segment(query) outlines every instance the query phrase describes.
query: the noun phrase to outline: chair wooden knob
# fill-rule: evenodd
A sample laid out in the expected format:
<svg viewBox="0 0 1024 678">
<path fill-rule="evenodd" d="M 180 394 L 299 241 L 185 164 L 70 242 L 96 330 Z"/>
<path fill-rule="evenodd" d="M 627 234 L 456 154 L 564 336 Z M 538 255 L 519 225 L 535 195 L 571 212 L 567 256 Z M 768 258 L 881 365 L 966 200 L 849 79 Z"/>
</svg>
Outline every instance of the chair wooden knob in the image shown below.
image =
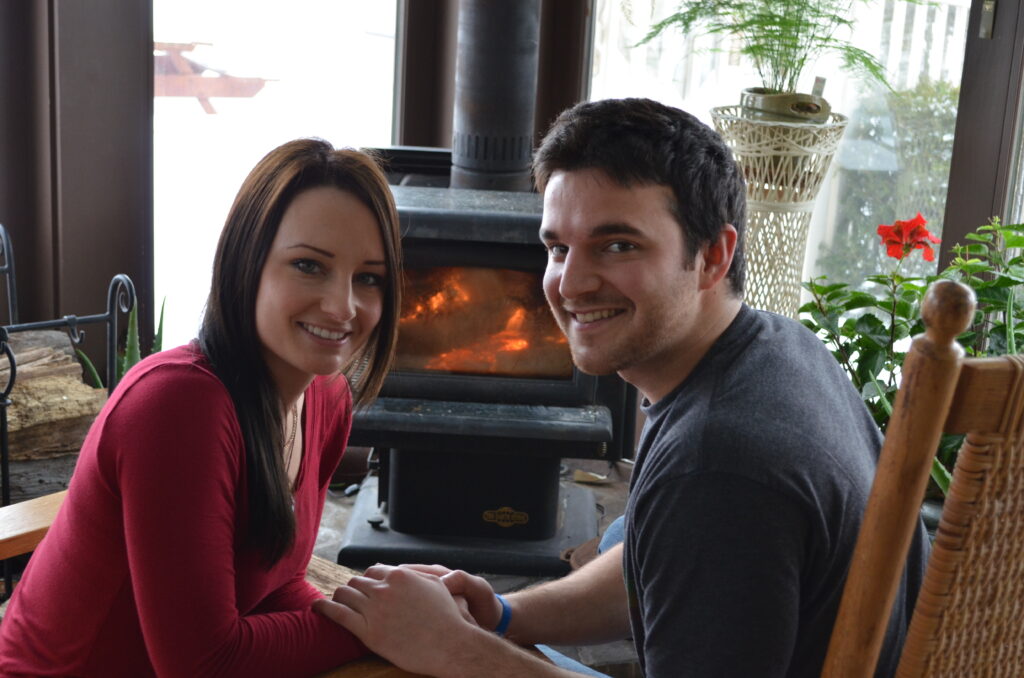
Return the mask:
<svg viewBox="0 0 1024 678">
<path fill-rule="evenodd" d="M 976 299 L 974 291 L 966 285 L 952 280 L 939 280 L 930 286 L 923 301 L 921 313 L 928 337 L 938 345 L 947 345 L 954 341 L 957 336 L 965 331 L 971 323 L 976 305 Z"/>
</svg>

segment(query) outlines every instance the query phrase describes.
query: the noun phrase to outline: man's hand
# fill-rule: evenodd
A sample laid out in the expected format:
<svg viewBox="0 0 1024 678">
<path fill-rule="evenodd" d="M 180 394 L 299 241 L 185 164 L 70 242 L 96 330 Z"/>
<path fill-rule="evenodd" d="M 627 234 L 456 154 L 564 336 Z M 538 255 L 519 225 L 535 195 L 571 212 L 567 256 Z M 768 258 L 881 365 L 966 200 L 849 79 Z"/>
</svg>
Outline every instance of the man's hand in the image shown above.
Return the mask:
<svg viewBox="0 0 1024 678">
<path fill-rule="evenodd" d="M 502 608 L 491 586 L 484 578 L 467 573 L 461 570 L 451 570 L 439 565 L 403 565 L 402 567 L 437 576 L 452 595 L 458 600 L 464 600 L 475 623 L 485 630 L 492 631 L 496 628 L 501 618 Z M 374 566 L 367 570 L 366 575 L 377 577 L 377 568 L 384 568 L 388 566 Z"/>
<path fill-rule="evenodd" d="M 452 668 L 452 658 L 461 655 L 460 648 L 473 641 L 473 636 L 482 632 L 464 617 L 451 593 L 439 576 L 411 568 L 375 566 L 366 571 L 369 576 L 353 577 L 348 585 L 336 589 L 332 601 L 319 600 L 314 603 L 313 609 L 338 623 L 353 633 L 371 650 L 405 670 L 433 675 L 443 675 Z"/>
</svg>

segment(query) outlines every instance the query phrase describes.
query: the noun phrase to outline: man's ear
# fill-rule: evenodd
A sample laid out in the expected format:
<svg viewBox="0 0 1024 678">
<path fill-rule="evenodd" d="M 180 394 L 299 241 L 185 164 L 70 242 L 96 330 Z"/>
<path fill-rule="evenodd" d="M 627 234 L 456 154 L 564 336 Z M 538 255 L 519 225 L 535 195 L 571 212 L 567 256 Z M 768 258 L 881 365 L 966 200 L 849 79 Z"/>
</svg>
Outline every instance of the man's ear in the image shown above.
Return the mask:
<svg viewBox="0 0 1024 678">
<path fill-rule="evenodd" d="M 701 266 L 700 273 L 700 289 L 710 289 L 716 286 L 727 274 L 731 266 L 738 238 L 738 233 L 733 225 L 728 223 L 723 225 L 716 239 L 706 245 L 702 250 L 699 262 Z"/>
</svg>

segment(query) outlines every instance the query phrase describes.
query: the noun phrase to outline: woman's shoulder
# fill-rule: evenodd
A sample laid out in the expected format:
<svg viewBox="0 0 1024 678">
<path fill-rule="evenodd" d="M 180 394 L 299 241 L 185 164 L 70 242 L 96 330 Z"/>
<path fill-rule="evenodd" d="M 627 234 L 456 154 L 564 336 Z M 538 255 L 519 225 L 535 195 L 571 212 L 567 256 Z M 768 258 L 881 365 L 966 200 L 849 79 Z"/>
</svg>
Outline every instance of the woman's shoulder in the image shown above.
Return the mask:
<svg viewBox="0 0 1024 678">
<path fill-rule="evenodd" d="M 230 399 L 227 389 L 217 376 L 208 360 L 194 343 L 153 354 L 143 359 L 125 374 L 114 393 L 113 399 L 118 399 L 131 392 L 145 392 L 147 400 L 154 401 L 172 400 L 185 397 L 193 399 L 202 395 L 202 400 L 217 399 Z"/>
</svg>

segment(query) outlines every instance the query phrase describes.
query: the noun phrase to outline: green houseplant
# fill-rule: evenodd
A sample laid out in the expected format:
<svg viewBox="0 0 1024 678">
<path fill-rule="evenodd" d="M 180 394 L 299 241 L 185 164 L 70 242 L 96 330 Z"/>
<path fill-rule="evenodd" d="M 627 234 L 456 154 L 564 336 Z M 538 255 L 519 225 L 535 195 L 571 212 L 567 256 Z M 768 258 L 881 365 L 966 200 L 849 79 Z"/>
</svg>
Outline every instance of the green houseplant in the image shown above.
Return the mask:
<svg viewBox="0 0 1024 678">
<path fill-rule="evenodd" d="M 844 68 L 864 78 L 886 84 L 884 68 L 874 56 L 836 34 L 853 26 L 853 6 L 869 0 L 682 0 L 673 14 L 655 23 L 641 44 L 650 41 L 670 28 L 675 28 L 686 34 L 696 31 L 738 38 L 740 45 L 740 53 L 750 59 L 761 79 L 761 87 L 748 90 L 743 103 L 750 103 L 750 113 L 808 120 L 822 121 L 827 120 L 830 106 L 820 97 L 797 93 L 801 73 L 823 54 L 832 53 L 839 57 Z"/>
<path fill-rule="evenodd" d="M 139 362 L 143 357 L 141 349 L 138 327 L 137 303 L 131 307 L 128 319 L 124 347 L 117 352 L 116 378 L 118 382 L 129 369 Z M 76 353 L 83 368 L 88 383 L 95 388 L 105 388 L 102 380 L 91 359 L 80 349 L 76 349 Z M 150 354 L 162 351 L 164 314 L 166 298 L 161 303 L 157 329 L 151 347 Z"/>
<path fill-rule="evenodd" d="M 966 236 L 966 243 L 953 246 L 953 262 L 936 275 L 920 277 L 902 275 L 915 251 L 920 250 L 926 262 L 935 260 L 931 245 L 939 241 L 927 231 L 925 219 L 919 213 L 915 218 L 878 227 L 882 245 L 895 261 L 889 272 L 867 276 L 862 284 L 832 283 L 822 276 L 803 283 L 812 299 L 800 308 L 802 322 L 824 341 L 861 394 L 882 432 L 888 424 L 903 362 L 911 338 L 925 329 L 920 319 L 920 306 L 927 287 L 938 278 L 954 279 L 971 286 L 979 301 L 971 327 L 957 339 L 969 356 L 1013 354 L 1024 341 L 1024 301 L 1020 289 L 1024 281 L 1024 256 L 1014 250 L 1024 247 L 1024 224 L 1002 225 L 997 217 Z M 932 477 L 938 490 L 944 494 L 949 485 L 949 473 L 963 437 L 945 436 L 933 464 Z"/>
</svg>

